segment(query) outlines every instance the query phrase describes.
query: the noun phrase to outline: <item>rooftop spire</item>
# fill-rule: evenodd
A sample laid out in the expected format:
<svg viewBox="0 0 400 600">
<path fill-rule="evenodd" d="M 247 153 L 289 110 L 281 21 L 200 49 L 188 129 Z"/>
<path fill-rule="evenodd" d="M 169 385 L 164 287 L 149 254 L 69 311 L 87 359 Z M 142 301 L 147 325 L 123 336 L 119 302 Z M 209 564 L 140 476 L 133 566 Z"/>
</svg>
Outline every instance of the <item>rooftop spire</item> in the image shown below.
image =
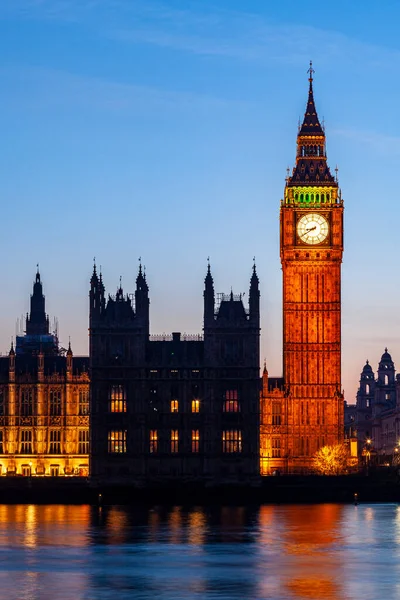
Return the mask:
<svg viewBox="0 0 400 600">
<path fill-rule="evenodd" d="M 253 259 L 252 276 L 251 274 L 250 285 L 250 293 L 256 288 L 258 288 L 259 282 L 259 280 L 256 269 L 255 256 Z"/>
<path fill-rule="evenodd" d="M 96 266 L 96 259 L 94 256 L 93 261 L 93 271 L 91 279 L 91 283 L 93 284 L 97 282 L 98 280 Z"/>
<path fill-rule="evenodd" d="M 138 274 L 136 280 L 136 290 L 139 291 L 143 291 L 147 293 L 149 289 L 147 284 L 146 279 L 145 267 L 142 268 L 141 257 L 139 259 L 139 267 Z"/>
<path fill-rule="evenodd" d="M 309 80 L 311 86 L 313 79 L 313 75 L 315 72 L 315 71 L 312 66 L 312 60 L 310 60 L 310 66 L 307 72 L 309 73 Z"/>
<path fill-rule="evenodd" d="M 33 293 L 30 300 L 30 313 L 26 321 L 26 335 L 45 335 L 49 334 L 49 325 L 48 318 L 45 312 L 45 300 L 39 271 L 37 266 L 37 270 L 33 287 Z"/>
<path fill-rule="evenodd" d="M 305 112 L 303 122 L 298 131 L 297 140 L 297 148 L 296 165 L 291 176 L 287 177 L 286 182 L 289 187 L 295 186 L 310 185 L 338 187 L 335 179 L 331 174 L 327 162 L 326 153 L 325 134 L 324 129 L 321 125 L 316 110 L 313 91 L 313 77 L 315 72 L 310 61 L 310 66 L 307 72 L 309 75 L 309 87 L 308 98 Z"/>
<path fill-rule="evenodd" d="M 208 257 L 207 260 L 207 273 L 205 278 L 205 282 L 206 286 L 212 286 L 213 284 L 213 279 L 211 273 L 210 261 L 210 257 Z"/>
<path fill-rule="evenodd" d="M 312 61 L 310 61 L 310 66 L 307 72 L 309 75 L 308 82 L 309 80 L 309 88 L 308 99 L 305 113 L 303 121 L 299 131 L 299 136 L 306 135 L 320 135 L 324 136 L 324 132 L 318 118 L 313 93 L 313 75 L 315 71 L 312 66 Z"/>
<path fill-rule="evenodd" d="M 256 268 L 256 260 L 254 255 L 253 259 L 252 276 L 251 280 L 257 280 L 258 283 L 258 278 Z"/>
</svg>

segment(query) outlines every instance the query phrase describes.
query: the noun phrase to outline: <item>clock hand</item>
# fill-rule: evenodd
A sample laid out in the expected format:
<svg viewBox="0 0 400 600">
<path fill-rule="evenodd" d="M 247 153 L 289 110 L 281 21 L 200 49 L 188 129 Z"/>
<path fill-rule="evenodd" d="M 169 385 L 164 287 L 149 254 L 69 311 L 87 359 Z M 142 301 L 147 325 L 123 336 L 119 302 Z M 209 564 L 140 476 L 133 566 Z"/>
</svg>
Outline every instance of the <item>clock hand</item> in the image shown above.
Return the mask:
<svg viewBox="0 0 400 600">
<path fill-rule="evenodd" d="M 310 232 L 316 229 L 316 226 L 315 226 L 311 228 L 306 230 L 305 233 L 304 233 L 300 236 L 303 237 Z"/>
</svg>

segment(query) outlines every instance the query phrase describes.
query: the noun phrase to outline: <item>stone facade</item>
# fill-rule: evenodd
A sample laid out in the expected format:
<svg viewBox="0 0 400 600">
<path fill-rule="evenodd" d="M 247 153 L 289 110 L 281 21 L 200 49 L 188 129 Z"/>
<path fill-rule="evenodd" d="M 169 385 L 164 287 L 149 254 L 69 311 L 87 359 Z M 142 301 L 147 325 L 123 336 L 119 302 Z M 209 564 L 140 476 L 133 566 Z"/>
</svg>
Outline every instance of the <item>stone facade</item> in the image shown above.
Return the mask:
<svg viewBox="0 0 400 600">
<path fill-rule="evenodd" d="M 74 357 L 70 345 L 66 354 L 59 350 L 57 335 L 49 333 L 49 321 L 45 311 L 45 303 L 39 271 L 35 277 L 34 290 L 31 300 L 31 310 L 26 320 L 26 334 L 17 337 L 16 349 L 12 346 L 8 356 L 0 357 L 0 475 L 46 476 L 88 475 L 89 427 L 89 357 Z"/>
<path fill-rule="evenodd" d="M 199 480 L 210 484 L 228 482 L 252 482 L 259 474 L 259 292 L 258 278 L 254 267 L 250 285 L 249 307 L 245 308 L 241 296 L 221 294 L 216 302 L 210 266 L 205 279 L 204 298 L 204 336 L 184 336 L 176 332 L 169 336 L 149 336 L 149 290 L 145 276 L 140 266 L 134 296 L 125 295 L 120 286 L 115 297 L 106 298 L 102 277 L 93 272 L 90 291 L 91 425 L 91 474 L 96 482 L 143 485 L 150 482 Z"/>
</svg>

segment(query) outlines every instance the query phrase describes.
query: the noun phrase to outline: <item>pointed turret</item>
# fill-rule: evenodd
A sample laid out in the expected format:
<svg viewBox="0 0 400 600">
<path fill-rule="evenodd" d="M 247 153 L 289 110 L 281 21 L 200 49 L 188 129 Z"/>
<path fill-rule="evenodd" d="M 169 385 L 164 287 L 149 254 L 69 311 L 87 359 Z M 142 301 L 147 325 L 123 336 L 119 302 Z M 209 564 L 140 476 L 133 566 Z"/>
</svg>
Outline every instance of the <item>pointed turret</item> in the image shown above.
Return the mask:
<svg viewBox="0 0 400 600">
<path fill-rule="evenodd" d="M 309 76 L 309 88 L 307 105 L 302 125 L 299 129 L 297 139 L 297 148 L 296 165 L 293 170 L 292 175 L 287 178 L 287 185 L 290 187 L 306 185 L 331 186 L 337 187 L 337 182 L 330 172 L 327 162 L 325 132 L 319 120 L 315 105 L 313 87 L 313 78 L 314 70 L 310 61 Z"/>
<path fill-rule="evenodd" d="M 45 311 L 45 298 L 43 294 L 43 289 L 40 276 L 39 267 L 37 265 L 37 271 L 33 287 L 33 293 L 30 300 L 30 313 L 26 320 L 26 335 L 49 335 L 49 321 Z"/>
<path fill-rule="evenodd" d="M 140 291 L 149 292 L 145 273 L 142 269 L 142 265 L 140 262 L 138 275 L 136 279 L 136 291 Z"/>
<path fill-rule="evenodd" d="M 149 333 L 149 288 L 146 279 L 146 275 L 141 263 L 140 261 L 138 274 L 136 279 L 135 302 L 136 317 L 142 322 L 146 336 L 148 337 Z"/>
<path fill-rule="evenodd" d="M 11 341 L 11 347 L 9 353 L 9 381 L 14 383 L 15 379 L 15 361 L 16 357 L 14 347 L 13 341 Z"/>
<path fill-rule="evenodd" d="M 67 348 L 66 358 L 66 362 L 67 378 L 70 379 L 72 375 L 73 367 L 73 352 L 72 352 L 70 339 L 69 338 L 68 350 Z"/>
<path fill-rule="evenodd" d="M 250 282 L 249 303 L 249 315 L 251 320 L 255 320 L 259 323 L 260 307 L 260 300 L 259 283 L 259 279 L 256 270 L 256 265 L 254 261 L 253 266 L 252 274 Z"/>
<path fill-rule="evenodd" d="M 93 267 L 93 271 L 92 276 L 90 281 L 91 285 L 91 286 L 95 286 L 98 284 L 99 280 L 97 275 L 96 262 L 94 262 Z"/>
<path fill-rule="evenodd" d="M 213 279 L 211 273 L 210 262 L 208 261 L 207 273 L 205 279 L 205 286 L 203 295 L 204 297 L 204 327 L 214 322 L 215 302 L 215 296 Z"/>
<path fill-rule="evenodd" d="M 100 272 L 98 285 L 99 291 L 99 292 L 100 312 L 104 311 L 105 307 L 105 287 L 103 283 L 102 277 L 101 266 L 100 268 Z"/>
<path fill-rule="evenodd" d="M 266 359 L 264 359 L 263 371 L 262 375 L 262 379 L 263 397 L 267 396 L 269 389 L 269 377 L 267 368 L 266 363 Z"/>
<path fill-rule="evenodd" d="M 124 299 L 124 297 L 122 285 L 122 276 L 120 276 L 119 288 L 117 289 L 116 296 L 115 298 L 118 303 L 118 301 L 122 302 Z"/>
<path fill-rule="evenodd" d="M 96 265 L 95 261 L 93 267 L 93 272 L 90 281 L 89 304 L 89 315 L 90 321 L 99 317 L 101 310 L 101 289 L 102 287 L 104 298 L 104 286 L 102 282 L 100 287 L 99 279 L 97 274 Z"/>
</svg>

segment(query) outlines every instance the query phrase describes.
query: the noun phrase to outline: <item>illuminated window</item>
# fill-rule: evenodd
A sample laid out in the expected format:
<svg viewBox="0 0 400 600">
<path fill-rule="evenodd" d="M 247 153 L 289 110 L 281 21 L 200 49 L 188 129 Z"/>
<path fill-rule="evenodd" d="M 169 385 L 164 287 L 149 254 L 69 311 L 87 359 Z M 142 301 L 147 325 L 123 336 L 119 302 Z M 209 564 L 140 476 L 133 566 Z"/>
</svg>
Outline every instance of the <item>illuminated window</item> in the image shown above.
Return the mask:
<svg viewBox="0 0 400 600">
<path fill-rule="evenodd" d="M 88 454 L 89 452 L 89 430 L 79 430 L 78 447 L 78 453 L 81 454 Z"/>
<path fill-rule="evenodd" d="M 157 430 L 150 430 L 150 453 L 157 453 L 158 449 L 158 434 Z"/>
<path fill-rule="evenodd" d="M 242 434 L 240 430 L 226 430 L 222 432 L 223 450 L 224 453 L 240 453 L 242 450 Z"/>
<path fill-rule="evenodd" d="M 4 453 L 3 446 L 3 431 L 0 431 L 0 454 L 3 454 Z"/>
<path fill-rule="evenodd" d="M 30 430 L 22 430 L 21 433 L 21 453 L 24 454 L 32 454 L 32 431 Z"/>
<path fill-rule="evenodd" d="M 368 394 L 370 393 L 370 386 L 371 385 L 367 384 L 365 386 L 365 393 Z"/>
<path fill-rule="evenodd" d="M 126 453 L 126 444 L 127 430 L 112 430 L 108 432 L 108 452 L 112 454 L 121 454 Z"/>
<path fill-rule="evenodd" d="M 198 453 L 199 451 L 200 439 L 200 435 L 199 430 L 192 430 L 192 452 L 194 453 Z"/>
<path fill-rule="evenodd" d="M 200 411 L 200 400 L 196 399 L 195 399 L 193 400 L 192 401 L 192 413 L 199 413 Z"/>
<path fill-rule="evenodd" d="M 126 413 L 126 399 L 125 390 L 124 386 L 120 385 L 112 385 L 110 391 L 110 412 L 115 413 Z"/>
<path fill-rule="evenodd" d="M 61 452 L 61 430 L 50 430 L 50 438 L 49 453 L 52 454 L 60 454 Z"/>
<path fill-rule="evenodd" d="M 52 416 L 60 416 L 61 414 L 61 390 L 50 390 L 49 397 L 49 414 Z"/>
<path fill-rule="evenodd" d="M 89 390 L 87 389 L 80 389 L 79 392 L 79 405 L 78 409 L 79 411 L 78 415 L 88 415 L 89 413 Z"/>
<path fill-rule="evenodd" d="M 21 415 L 24 416 L 29 416 L 33 415 L 33 392 L 31 389 L 27 389 L 22 391 L 21 396 Z"/>
<path fill-rule="evenodd" d="M 170 407 L 171 413 L 176 413 L 178 412 L 179 404 L 178 400 L 174 399 L 176 400 L 171 400 Z"/>
<path fill-rule="evenodd" d="M 178 452 L 179 442 L 179 435 L 178 430 L 171 430 L 171 453 L 176 453 Z"/>
<path fill-rule="evenodd" d="M 240 412 L 240 406 L 238 400 L 238 391 L 236 390 L 227 390 L 225 393 L 225 398 L 223 406 L 223 412 L 235 413 Z"/>
<path fill-rule="evenodd" d="M 272 425 L 278 426 L 281 425 L 281 403 L 277 402 L 273 402 L 272 405 Z"/>
<path fill-rule="evenodd" d="M 280 438 L 272 438 L 272 458 L 279 458 L 281 455 L 281 449 L 280 442 Z"/>
</svg>

